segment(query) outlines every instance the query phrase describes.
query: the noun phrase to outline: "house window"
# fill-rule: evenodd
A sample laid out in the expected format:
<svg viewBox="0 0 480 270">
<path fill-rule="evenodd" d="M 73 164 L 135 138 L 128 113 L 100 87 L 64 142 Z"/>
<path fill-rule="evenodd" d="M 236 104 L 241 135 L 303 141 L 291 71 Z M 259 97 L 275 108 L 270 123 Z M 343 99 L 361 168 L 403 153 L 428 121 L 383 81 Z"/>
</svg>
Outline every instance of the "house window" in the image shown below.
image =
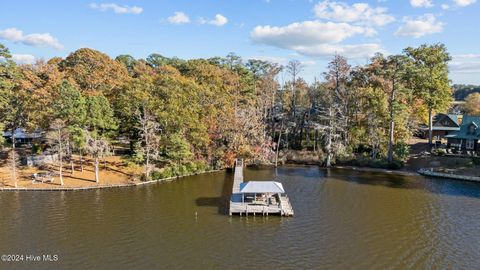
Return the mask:
<svg viewBox="0 0 480 270">
<path fill-rule="evenodd" d="M 474 148 L 474 140 L 467 140 L 466 143 L 466 149 L 471 150 L 475 149 Z"/>
<path fill-rule="evenodd" d="M 474 135 L 476 130 L 476 129 L 475 125 L 471 124 L 469 127 L 468 135 L 469 134 Z"/>
</svg>

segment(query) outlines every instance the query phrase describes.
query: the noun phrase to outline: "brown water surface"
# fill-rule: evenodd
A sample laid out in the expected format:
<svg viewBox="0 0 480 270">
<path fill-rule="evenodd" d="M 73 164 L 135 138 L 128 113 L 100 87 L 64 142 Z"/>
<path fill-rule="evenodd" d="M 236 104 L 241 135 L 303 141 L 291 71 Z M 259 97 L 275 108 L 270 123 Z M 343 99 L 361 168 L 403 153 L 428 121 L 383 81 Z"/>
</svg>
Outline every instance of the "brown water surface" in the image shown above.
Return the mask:
<svg viewBox="0 0 480 270">
<path fill-rule="evenodd" d="M 480 184 L 464 182 L 341 170 L 323 170 L 316 167 L 283 167 L 276 169 L 246 169 L 245 180 L 264 180 L 275 179 L 283 183 L 295 211 L 295 217 L 242 217 L 225 215 L 233 174 L 221 172 L 184 178 L 175 182 L 123 189 L 76 192 L 36 192 L 0 193 L 0 254 L 58 254 L 58 262 L 0 262 L 0 269 L 405 269 L 478 269 L 480 262 Z"/>
</svg>

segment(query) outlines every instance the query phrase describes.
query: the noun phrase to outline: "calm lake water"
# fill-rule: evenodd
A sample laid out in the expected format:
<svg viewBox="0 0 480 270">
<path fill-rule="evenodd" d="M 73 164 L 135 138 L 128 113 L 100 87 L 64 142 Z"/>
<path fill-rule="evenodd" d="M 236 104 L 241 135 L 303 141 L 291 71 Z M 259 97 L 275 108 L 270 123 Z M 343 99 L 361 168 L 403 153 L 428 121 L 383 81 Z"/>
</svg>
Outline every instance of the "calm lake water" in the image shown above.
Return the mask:
<svg viewBox="0 0 480 270">
<path fill-rule="evenodd" d="M 246 169 L 245 180 L 268 180 L 274 178 L 283 183 L 295 211 L 295 217 L 242 217 L 225 215 L 234 173 L 221 172 L 184 178 L 175 182 L 132 188 L 78 192 L 0 193 L 0 254 L 58 254 L 58 262 L 34 262 L 12 263 L 0 262 L 0 269 L 405 269 L 477 269 L 480 265 L 480 184 L 454 181 L 341 170 L 324 170 L 317 167 L 284 167 L 277 169 Z"/>
</svg>

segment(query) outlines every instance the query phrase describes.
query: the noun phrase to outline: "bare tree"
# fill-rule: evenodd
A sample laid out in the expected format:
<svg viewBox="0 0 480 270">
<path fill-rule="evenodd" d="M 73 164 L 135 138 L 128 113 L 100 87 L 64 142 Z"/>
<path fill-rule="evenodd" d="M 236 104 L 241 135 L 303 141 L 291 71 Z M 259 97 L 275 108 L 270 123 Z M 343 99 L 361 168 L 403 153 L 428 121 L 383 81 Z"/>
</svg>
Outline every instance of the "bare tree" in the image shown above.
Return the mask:
<svg viewBox="0 0 480 270">
<path fill-rule="evenodd" d="M 371 159 L 373 160 L 377 159 L 378 154 L 379 154 L 382 141 L 382 136 L 381 131 L 383 130 L 381 121 L 378 116 L 371 112 L 367 112 L 367 120 L 369 124 L 367 129 L 368 139 L 372 149 L 371 152 Z"/>
<path fill-rule="evenodd" d="M 332 101 L 338 104 L 340 109 L 342 110 L 342 115 L 344 116 L 345 126 L 348 127 L 350 120 L 351 95 L 348 87 L 347 86 L 349 79 L 350 79 L 351 67 L 348 63 L 346 58 L 337 54 L 336 53 L 332 61 L 328 65 L 328 71 L 324 74 L 325 78 L 329 85 L 330 89 L 334 90 L 335 95 Z M 344 129 L 344 138 L 346 144 L 348 141 L 348 129 Z"/>
<path fill-rule="evenodd" d="M 50 130 L 47 134 L 47 139 L 50 143 L 54 152 L 58 154 L 59 177 L 61 185 L 64 185 L 63 176 L 63 163 L 64 155 L 67 154 L 67 149 L 69 134 L 67 130 L 66 131 L 66 126 L 64 120 L 57 119 L 52 122 L 50 126 Z"/>
<path fill-rule="evenodd" d="M 136 113 L 138 122 L 137 128 L 140 132 L 141 137 L 142 141 L 141 147 L 145 156 L 145 179 L 148 180 L 150 179 L 151 166 L 150 163 L 152 158 L 156 158 L 159 156 L 160 138 L 159 131 L 160 133 L 160 124 L 156 120 L 154 116 L 144 107 L 142 111 L 138 110 Z"/>
<path fill-rule="evenodd" d="M 10 165 L 12 180 L 14 181 L 14 185 L 16 189 L 18 186 L 18 182 L 17 169 L 20 164 L 20 161 L 18 156 L 14 147 L 10 150 L 10 151 L 8 155 L 9 167 Z"/>
<path fill-rule="evenodd" d="M 86 132 L 86 142 L 85 149 L 87 153 L 91 155 L 94 159 L 95 175 L 95 179 L 96 183 L 99 183 L 100 179 L 99 178 L 99 162 L 100 158 L 108 156 L 111 153 L 110 146 L 109 142 L 104 138 L 98 137 L 95 133 L 93 137 L 87 130 Z"/>
<path fill-rule="evenodd" d="M 323 135 L 324 141 L 324 148 L 326 155 L 325 166 L 330 168 L 334 155 L 339 153 L 343 145 L 344 147 L 344 142 L 342 139 L 342 135 L 345 131 L 345 123 L 342 109 L 340 105 L 335 103 L 326 104 L 322 109 L 317 109 L 317 120 L 315 125 L 315 129 L 321 131 Z"/>
<path fill-rule="evenodd" d="M 292 89 L 291 88 L 292 93 L 292 113 L 293 117 L 295 117 L 296 109 L 296 91 L 298 75 L 303 71 L 303 66 L 301 62 L 297 60 L 293 60 L 289 61 L 286 67 L 286 71 L 292 76 L 292 85 L 291 83 Z"/>
</svg>

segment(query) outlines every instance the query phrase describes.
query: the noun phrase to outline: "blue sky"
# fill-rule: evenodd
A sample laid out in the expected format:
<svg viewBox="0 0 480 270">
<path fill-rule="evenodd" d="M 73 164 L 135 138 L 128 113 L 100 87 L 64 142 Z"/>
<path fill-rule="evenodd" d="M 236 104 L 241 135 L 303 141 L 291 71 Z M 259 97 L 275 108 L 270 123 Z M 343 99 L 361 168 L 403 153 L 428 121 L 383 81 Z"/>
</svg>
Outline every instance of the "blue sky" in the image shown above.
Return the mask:
<svg viewBox="0 0 480 270">
<path fill-rule="evenodd" d="M 88 47 L 102 51 L 113 57 L 120 54 L 129 54 L 137 58 L 143 58 L 154 52 L 170 57 L 175 56 L 182 58 L 206 58 L 214 56 L 224 56 L 232 51 L 245 58 L 255 58 L 284 63 L 291 59 L 297 59 L 303 62 L 304 70 L 301 75 L 311 82 L 314 77 L 321 77 L 328 61 L 335 52 L 345 55 L 353 65 L 366 63 L 368 58 L 377 50 L 389 54 L 401 52 L 404 47 L 440 42 L 444 43 L 453 57 L 450 67 L 452 82 L 480 84 L 480 29 L 479 24 L 480 3 L 475 0 L 372 0 L 368 1 L 252 0 L 214 0 L 138 1 L 128 0 L 96 1 L 17 1 L 4 1 L 0 10 L 0 42 L 8 46 L 18 62 L 28 63 L 37 58 L 64 57 L 78 48 Z"/>
</svg>

